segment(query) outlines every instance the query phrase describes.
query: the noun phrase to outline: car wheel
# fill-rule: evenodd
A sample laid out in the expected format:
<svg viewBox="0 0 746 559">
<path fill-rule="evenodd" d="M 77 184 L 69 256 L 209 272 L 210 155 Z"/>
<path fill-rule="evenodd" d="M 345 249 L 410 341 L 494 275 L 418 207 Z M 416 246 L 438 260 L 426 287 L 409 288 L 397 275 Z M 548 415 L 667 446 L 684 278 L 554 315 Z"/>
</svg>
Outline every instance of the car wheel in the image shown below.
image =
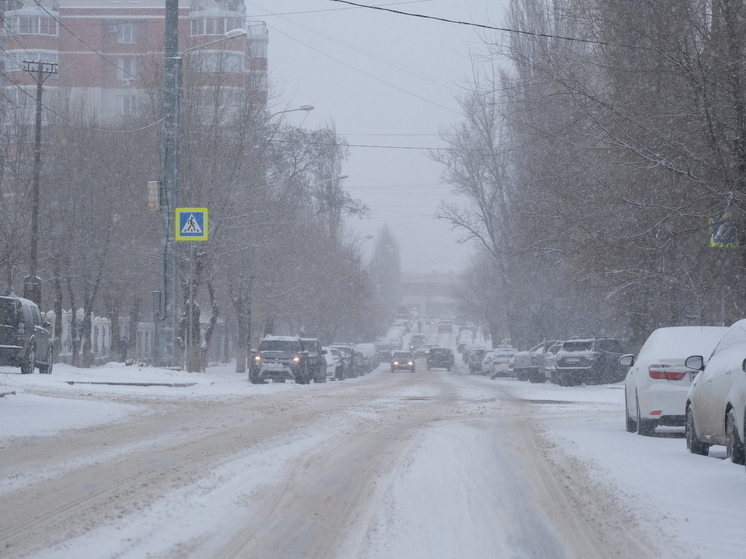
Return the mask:
<svg viewBox="0 0 746 559">
<path fill-rule="evenodd" d="M 626 430 L 628 432 L 633 433 L 637 431 L 636 421 L 630 417 L 629 410 L 627 403 L 627 394 L 625 388 L 625 408 Z"/>
<path fill-rule="evenodd" d="M 638 435 L 645 436 L 653 436 L 655 433 L 656 422 L 646 421 L 642 420 L 639 404 L 639 400 L 636 400 L 636 431 Z"/>
<path fill-rule="evenodd" d="M 700 455 L 707 456 L 709 452 L 709 445 L 700 441 L 697 436 L 692 413 L 691 408 L 687 408 L 685 430 L 687 447 L 691 453 Z"/>
<path fill-rule="evenodd" d="M 46 357 L 46 364 L 40 364 L 38 368 L 40 374 L 51 374 L 53 367 L 53 347 L 49 346 Z"/>
<path fill-rule="evenodd" d="M 737 428 L 735 411 L 731 409 L 728 414 L 726 422 L 726 453 L 733 463 L 743 465 L 746 457 L 745 455 L 743 442 L 741 440 Z"/>
<path fill-rule="evenodd" d="M 27 355 L 25 362 L 21 366 L 21 370 L 22 374 L 29 374 L 33 373 L 35 366 L 35 348 L 31 347 Z"/>
</svg>

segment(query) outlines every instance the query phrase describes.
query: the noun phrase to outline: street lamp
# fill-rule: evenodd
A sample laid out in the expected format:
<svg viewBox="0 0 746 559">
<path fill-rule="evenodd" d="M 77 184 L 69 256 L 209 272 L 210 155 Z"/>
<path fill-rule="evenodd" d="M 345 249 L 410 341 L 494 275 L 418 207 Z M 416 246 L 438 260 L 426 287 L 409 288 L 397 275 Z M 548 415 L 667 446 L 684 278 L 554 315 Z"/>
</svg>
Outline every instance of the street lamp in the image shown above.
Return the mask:
<svg viewBox="0 0 746 559">
<path fill-rule="evenodd" d="M 163 60 L 162 103 L 161 111 L 163 123 L 162 132 L 162 165 L 159 197 L 160 201 L 161 225 L 162 281 L 158 307 L 159 328 L 158 332 L 160 365 L 167 367 L 178 367 L 179 362 L 176 346 L 178 296 L 178 253 L 176 246 L 174 226 L 175 210 L 179 204 L 179 122 L 181 86 L 181 57 L 178 51 L 178 0 L 165 0 L 165 55 Z M 220 38 L 185 50 L 184 53 L 237 37 L 248 35 L 245 29 L 233 29 Z"/>
<path fill-rule="evenodd" d="M 267 119 L 270 119 L 280 114 L 298 111 L 303 111 L 308 112 L 313 111 L 315 107 L 309 104 L 305 104 L 293 109 L 284 110 L 276 112 L 270 115 Z"/>
</svg>

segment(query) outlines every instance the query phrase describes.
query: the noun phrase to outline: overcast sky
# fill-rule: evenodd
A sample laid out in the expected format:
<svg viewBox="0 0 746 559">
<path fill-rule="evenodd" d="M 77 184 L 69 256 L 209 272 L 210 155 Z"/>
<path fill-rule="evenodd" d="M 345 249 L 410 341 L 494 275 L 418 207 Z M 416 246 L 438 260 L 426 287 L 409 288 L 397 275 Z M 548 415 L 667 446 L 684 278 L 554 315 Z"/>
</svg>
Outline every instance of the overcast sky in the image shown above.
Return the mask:
<svg viewBox="0 0 746 559">
<path fill-rule="evenodd" d="M 269 110 L 283 110 L 310 103 L 316 108 L 311 113 L 295 112 L 284 115 L 289 123 L 316 130 L 333 122 L 339 134 L 351 144 L 350 156 L 342 172 L 348 175 L 343 184 L 350 194 L 370 206 L 370 218 L 349 220 L 352 238 L 358 240 L 365 255 L 369 256 L 375 240 L 365 241 L 366 235 L 376 235 L 386 223 L 400 245 L 403 272 L 460 272 L 468 262 L 470 248 L 456 243 L 457 235 L 447 223 L 434 217 L 441 199 L 451 196 L 451 187 L 441 183 L 442 167 L 429 158 L 428 149 L 444 145 L 439 136 L 441 130 L 462 120 L 458 100 L 472 74 L 473 60 L 484 51 L 483 33 L 472 27 L 354 7 L 328 0 L 245 0 L 248 16 L 267 23 L 270 38 L 268 54 L 271 92 L 276 96 Z M 414 1 L 354 0 L 358 3 L 443 18 L 492 25 L 501 24 L 504 0 L 426 0 Z"/>
</svg>

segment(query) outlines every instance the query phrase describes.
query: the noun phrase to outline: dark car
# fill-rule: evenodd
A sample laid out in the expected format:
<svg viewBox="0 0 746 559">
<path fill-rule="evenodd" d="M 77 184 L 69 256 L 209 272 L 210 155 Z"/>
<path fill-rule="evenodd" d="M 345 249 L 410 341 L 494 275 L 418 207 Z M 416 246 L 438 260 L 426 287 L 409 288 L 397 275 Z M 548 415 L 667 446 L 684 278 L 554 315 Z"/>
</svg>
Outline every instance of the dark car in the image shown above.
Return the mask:
<svg viewBox="0 0 746 559">
<path fill-rule="evenodd" d="M 37 366 L 41 374 L 51 374 L 53 365 L 53 343 L 50 324 L 43 320 L 38 306 L 28 299 L 3 295 L 0 299 L 0 365 L 20 367 L 23 374 L 31 374 Z"/>
<path fill-rule="evenodd" d="M 447 348 L 438 347 L 434 347 L 429 349 L 426 356 L 427 364 L 427 369 L 429 370 L 437 368 L 444 368 L 450 371 L 454 364 L 454 356 L 453 351 Z"/>
<path fill-rule="evenodd" d="M 415 358 L 413 353 L 408 351 L 393 351 L 391 357 L 391 373 L 401 370 L 408 370 L 415 373 Z"/>
<path fill-rule="evenodd" d="M 287 380 L 293 380 L 299 384 L 308 384 L 311 379 L 311 369 L 309 365 L 309 352 L 304 350 L 300 337 L 282 336 L 267 336 L 261 340 L 257 350 L 253 352 L 252 361 L 249 373 L 249 380 L 255 384 L 262 383 L 268 380 L 279 382 Z"/>
<path fill-rule="evenodd" d="M 598 337 L 600 338 L 576 339 L 563 342 L 562 348 L 556 354 L 555 374 L 558 384 L 562 386 L 571 386 L 585 383 L 591 384 L 615 383 L 624 380 L 627 370 L 619 362 L 619 358 L 626 353 L 626 342 L 616 338 Z"/>
<path fill-rule="evenodd" d="M 326 382 L 326 360 L 324 356 L 327 351 L 323 349 L 319 340 L 315 338 L 301 338 L 301 343 L 303 351 L 307 351 L 308 364 L 310 371 L 310 377 L 316 383 L 322 383 Z"/>
</svg>

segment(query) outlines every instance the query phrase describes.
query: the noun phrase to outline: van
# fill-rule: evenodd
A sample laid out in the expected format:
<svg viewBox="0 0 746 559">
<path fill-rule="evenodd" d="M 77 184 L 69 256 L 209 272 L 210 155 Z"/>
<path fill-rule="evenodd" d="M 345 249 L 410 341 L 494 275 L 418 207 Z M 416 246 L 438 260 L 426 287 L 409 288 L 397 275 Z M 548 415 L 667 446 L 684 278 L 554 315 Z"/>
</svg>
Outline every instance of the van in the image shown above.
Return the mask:
<svg viewBox="0 0 746 559">
<path fill-rule="evenodd" d="M 37 366 L 41 374 L 51 374 L 53 363 L 53 341 L 51 335 L 51 325 L 43 320 L 39 308 L 33 301 L 23 298 L 11 296 L 1 296 L 0 301 L 0 365 L 4 366 L 21 367 L 21 374 L 31 374 Z"/>
</svg>

